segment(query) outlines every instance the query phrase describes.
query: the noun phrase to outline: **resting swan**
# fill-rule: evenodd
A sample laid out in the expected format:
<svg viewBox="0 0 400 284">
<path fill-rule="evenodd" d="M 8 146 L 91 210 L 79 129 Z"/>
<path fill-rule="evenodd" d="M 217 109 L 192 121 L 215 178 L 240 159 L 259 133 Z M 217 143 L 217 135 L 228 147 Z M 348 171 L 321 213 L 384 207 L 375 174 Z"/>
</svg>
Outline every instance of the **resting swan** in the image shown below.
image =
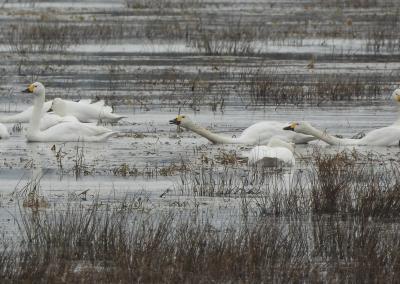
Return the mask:
<svg viewBox="0 0 400 284">
<path fill-rule="evenodd" d="M 267 146 L 256 146 L 249 152 L 248 157 L 248 165 L 261 165 L 265 167 L 284 166 L 295 166 L 295 159 L 293 154 L 294 150 L 294 144 L 285 142 L 278 138 L 272 137 L 269 142 Z"/>
<path fill-rule="evenodd" d="M 393 125 L 373 130 L 367 133 L 363 138 L 359 139 L 338 138 L 321 131 L 313 127 L 307 122 L 301 121 L 303 122 L 293 122 L 288 126 L 283 129 L 286 130 L 291 130 L 295 132 L 313 136 L 331 145 L 346 145 L 379 146 L 398 146 L 400 138 L 400 125 L 393 124 Z"/>
<path fill-rule="evenodd" d="M 45 100 L 45 87 L 39 81 L 32 84 L 25 90 L 22 92 L 34 94 L 34 102 L 32 114 L 26 135 L 27 141 L 40 142 L 55 142 L 80 141 L 95 142 L 104 141 L 115 133 L 105 127 L 101 127 L 89 124 L 90 125 L 78 122 L 65 122 L 57 124 L 42 131 L 40 129 L 40 122 L 42 114 L 43 105 Z"/>
<path fill-rule="evenodd" d="M 296 144 L 303 144 L 316 139 L 312 136 L 304 135 L 303 134 L 291 133 L 283 131 L 283 127 L 288 124 L 274 121 L 263 121 L 252 125 L 244 130 L 239 137 L 233 138 L 213 133 L 191 121 L 189 117 L 184 115 L 178 115 L 174 120 L 170 120 L 170 124 L 176 124 L 192 131 L 206 138 L 213 143 L 218 144 L 245 144 L 254 145 L 267 144 L 271 138 L 275 136 L 286 142 L 292 142 Z"/>
<path fill-rule="evenodd" d="M 51 116 L 48 115 L 53 103 L 53 99 L 49 101 L 47 101 L 43 104 L 41 126 L 41 130 L 47 129 L 50 126 L 54 125 L 65 120 L 69 121 L 74 119 L 71 116 L 65 119 L 55 114 L 50 112 Z M 32 115 L 33 107 L 32 105 L 25 110 L 19 113 L 13 115 L 7 116 L 0 116 L 0 123 L 28 123 Z M 81 104 L 85 104 L 87 105 L 91 104 L 91 100 L 84 99 L 86 100 L 81 100 L 77 103 Z"/>
<path fill-rule="evenodd" d="M 71 115 L 76 117 L 79 121 L 84 122 L 93 122 L 99 120 L 105 120 L 113 122 L 119 121 L 121 119 L 125 117 L 123 116 L 112 113 L 112 108 L 104 105 L 104 101 L 102 100 L 95 103 L 83 104 L 71 101 L 60 99 L 62 98 L 54 98 L 51 108 L 55 113 L 61 116 Z"/>
</svg>

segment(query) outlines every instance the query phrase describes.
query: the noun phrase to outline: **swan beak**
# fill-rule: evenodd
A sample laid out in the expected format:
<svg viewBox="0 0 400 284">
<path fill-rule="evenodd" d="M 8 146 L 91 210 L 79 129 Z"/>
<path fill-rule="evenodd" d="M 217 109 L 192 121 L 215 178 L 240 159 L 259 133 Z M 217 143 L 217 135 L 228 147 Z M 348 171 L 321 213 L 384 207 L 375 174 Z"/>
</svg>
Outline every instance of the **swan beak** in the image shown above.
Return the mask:
<svg viewBox="0 0 400 284">
<path fill-rule="evenodd" d="M 22 91 L 24 93 L 33 93 L 34 89 L 34 84 L 30 84 L 28 88 Z"/>
<path fill-rule="evenodd" d="M 170 124 L 179 125 L 180 123 L 180 119 L 179 121 L 176 117 L 175 119 L 169 121 Z"/>
<path fill-rule="evenodd" d="M 295 127 L 295 124 L 293 123 L 288 126 L 283 128 L 283 130 L 289 130 L 294 131 Z"/>
</svg>

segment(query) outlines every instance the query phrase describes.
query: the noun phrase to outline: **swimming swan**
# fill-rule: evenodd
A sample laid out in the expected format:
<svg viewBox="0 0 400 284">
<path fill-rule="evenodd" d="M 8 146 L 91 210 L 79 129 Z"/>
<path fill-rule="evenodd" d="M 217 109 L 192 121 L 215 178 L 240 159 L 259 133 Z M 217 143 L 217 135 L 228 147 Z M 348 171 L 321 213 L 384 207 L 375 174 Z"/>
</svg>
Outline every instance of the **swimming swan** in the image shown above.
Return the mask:
<svg viewBox="0 0 400 284">
<path fill-rule="evenodd" d="M 304 144 L 315 139 L 314 137 L 301 134 L 287 132 L 283 130 L 283 127 L 288 124 L 274 121 L 263 121 L 252 125 L 244 130 L 239 137 L 233 138 L 213 133 L 191 121 L 189 117 L 184 115 L 178 115 L 174 120 L 170 120 L 170 124 L 178 125 L 190 130 L 206 138 L 213 143 L 218 144 L 248 144 L 252 145 L 267 144 L 271 138 L 275 136 L 286 142 L 292 142 L 298 144 Z"/>
<path fill-rule="evenodd" d="M 55 113 L 61 116 L 71 115 L 76 117 L 79 121 L 84 122 L 93 122 L 99 120 L 105 120 L 113 122 L 119 121 L 120 119 L 124 118 L 124 116 L 113 114 L 111 106 L 105 106 L 103 100 L 94 103 L 84 104 L 76 102 L 60 99 L 62 98 L 54 98 L 51 108 Z"/>
<path fill-rule="evenodd" d="M 272 137 L 269 142 L 267 146 L 256 146 L 249 152 L 248 157 L 248 165 L 261 165 L 265 167 L 284 166 L 295 166 L 294 149 L 294 144 L 285 142 L 278 138 Z"/>
<path fill-rule="evenodd" d="M 301 121 L 303 122 L 293 122 L 288 126 L 283 129 L 286 130 L 291 130 L 295 132 L 313 136 L 331 145 L 347 145 L 380 146 L 398 146 L 400 138 L 400 125 L 393 125 L 373 130 L 367 133 L 363 138 L 359 139 L 338 138 L 321 131 L 313 127 L 307 122 Z"/>
<path fill-rule="evenodd" d="M 30 87 L 23 91 L 25 93 L 32 93 L 34 96 L 34 102 L 32 114 L 26 135 L 27 141 L 40 142 L 53 142 L 82 141 L 95 142 L 104 141 L 115 133 L 105 127 L 101 127 L 90 124 L 86 124 L 78 122 L 67 122 L 59 123 L 42 131 L 40 129 L 40 123 L 44 101 L 45 101 L 45 87 L 40 82 L 36 82 L 28 86 Z"/>
</svg>

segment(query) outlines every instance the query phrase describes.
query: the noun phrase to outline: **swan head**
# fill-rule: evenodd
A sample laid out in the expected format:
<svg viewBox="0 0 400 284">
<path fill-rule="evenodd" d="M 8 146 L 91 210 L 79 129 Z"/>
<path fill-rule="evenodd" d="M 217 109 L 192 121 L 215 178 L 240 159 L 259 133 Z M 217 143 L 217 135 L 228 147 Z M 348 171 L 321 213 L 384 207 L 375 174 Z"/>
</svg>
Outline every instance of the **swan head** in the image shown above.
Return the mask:
<svg viewBox="0 0 400 284">
<path fill-rule="evenodd" d="M 297 133 L 308 134 L 310 128 L 312 128 L 311 124 L 307 123 L 309 122 L 301 121 L 298 122 L 294 121 L 296 122 L 291 122 L 288 126 L 283 128 L 283 130 L 289 130 L 297 132 Z"/>
<path fill-rule="evenodd" d="M 173 124 L 184 127 L 194 124 L 193 123 L 190 119 L 190 118 L 185 115 L 179 115 L 174 119 L 169 121 L 170 124 Z"/>
<path fill-rule="evenodd" d="M 393 91 L 392 95 L 392 99 L 397 102 L 400 103 L 400 89 L 397 89 Z"/>
<path fill-rule="evenodd" d="M 27 89 L 26 89 L 21 92 L 26 93 L 33 93 L 35 95 L 44 95 L 45 91 L 45 88 L 43 84 L 39 82 L 35 82 L 35 83 L 30 84 Z"/>
</svg>

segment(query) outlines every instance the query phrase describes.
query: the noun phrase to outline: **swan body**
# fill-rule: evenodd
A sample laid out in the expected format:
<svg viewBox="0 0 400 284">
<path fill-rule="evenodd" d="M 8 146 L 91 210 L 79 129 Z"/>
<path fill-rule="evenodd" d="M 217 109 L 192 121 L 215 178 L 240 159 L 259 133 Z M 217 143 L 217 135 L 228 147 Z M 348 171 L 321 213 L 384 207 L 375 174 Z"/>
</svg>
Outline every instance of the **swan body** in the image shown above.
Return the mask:
<svg viewBox="0 0 400 284">
<path fill-rule="evenodd" d="M 32 115 L 33 107 L 32 105 L 25 110 L 17 114 L 6 116 L 0 117 L 0 122 L 3 123 L 28 123 Z M 52 105 L 52 101 L 48 101 L 43 104 L 43 106 L 41 112 L 42 115 L 46 113 L 50 109 Z"/>
<path fill-rule="evenodd" d="M 317 129 L 312 126 L 307 122 L 301 121 L 303 122 L 293 122 L 288 126 L 283 129 L 287 130 L 291 130 L 295 132 L 304 134 L 311 135 L 331 145 L 349 145 L 372 146 L 398 146 L 400 139 L 400 125 L 395 124 L 385 127 L 373 130 L 367 133 L 364 137 L 360 139 L 356 139 L 340 138 L 330 135 Z"/>
<path fill-rule="evenodd" d="M 57 114 L 61 116 L 71 115 L 76 117 L 79 121 L 84 122 L 93 122 L 99 120 L 105 120 L 115 122 L 125 117 L 112 113 L 112 108 L 104 105 L 104 101 L 99 101 L 95 103 L 84 103 L 84 104 L 76 102 L 60 99 L 62 98 L 54 98 L 51 109 Z"/>
<path fill-rule="evenodd" d="M 276 137 L 287 142 L 292 142 L 296 144 L 304 144 L 315 139 L 314 137 L 297 133 L 284 132 L 283 127 L 288 124 L 274 121 L 263 121 L 252 125 L 243 131 L 240 137 L 234 138 L 213 133 L 193 122 L 188 116 L 182 115 L 178 115 L 175 119 L 170 121 L 170 124 L 176 124 L 192 131 L 206 138 L 213 143 L 218 144 L 245 144 L 254 145 L 267 144 L 272 137 Z"/>
<path fill-rule="evenodd" d="M 248 157 L 248 165 L 261 165 L 265 167 L 284 166 L 295 166 L 294 150 L 294 144 L 285 142 L 278 138 L 274 137 L 270 139 L 270 140 L 267 146 L 262 145 L 260 146 L 256 146 L 249 152 Z"/>
<path fill-rule="evenodd" d="M 394 125 L 400 125 L 400 89 L 395 89 L 397 90 L 393 91 L 392 95 L 392 99 L 394 100 L 398 107 L 399 108 L 398 113 L 398 117 L 396 121 L 395 120 Z"/>
<path fill-rule="evenodd" d="M 62 117 L 57 115 L 53 113 L 44 113 L 40 121 L 40 130 L 45 130 L 60 123 L 67 122 L 79 122 L 77 118 L 73 116 L 68 116 Z"/>
<path fill-rule="evenodd" d="M 4 124 L 0 123 L 0 139 L 7 139 L 11 136 L 10 135 L 7 128 Z"/>
<path fill-rule="evenodd" d="M 87 124 L 75 121 L 65 121 L 49 127 L 44 130 L 40 130 L 41 112 L 45 99 L 45 88 L 41 83 L 37 82 L 32 84 L 25 90 L 22 92 L 29 93 L 33 93 L 34 97 L 34 104 L 32 114 L 26 135 L 27 141 L 38 142 L 69 142 L 67 141 L 75 142 L 80 141 L 97 142 L 104 141 L 114 134 L 111 130 L 104 127 L 96 126 L 91 124 Z"/>
<path fill-rule="evenodd" d="M 57 124 L 43 131 L 37 132 L 28 132 L 26 135 L 28 141 L 35 142 L 78 142 L 82 141 L 87 142 L 99 142 L 107 140 L 111 136 L 116 133 L 104 127 L 101 127 L 89 124 L 87 125 L 80 122 L 66 122 Z"/>
<path fill-rule="evenodd" d="M 19 113 L 13 115 L 0 117 L 0 123 L 28 123 L 32 115 L 33 107 L 32 105 L 25 110 Z M 52 100 L 45 102 L 43 105 L 42 111 L 42 115 L 45 116 L 47 112 L 49 112 L 51 109 L 53 102 L 53 100 Z M 91 100 L 89 99 L 83 99 L 76 103 L 82 104 L 86 104 L 87 105 L 91 104 Z M 49 127 L 45 127 L 44 129 L 48 128 Z M 98 103 L 93 103 L 96 104 Z"/>
</svg>

